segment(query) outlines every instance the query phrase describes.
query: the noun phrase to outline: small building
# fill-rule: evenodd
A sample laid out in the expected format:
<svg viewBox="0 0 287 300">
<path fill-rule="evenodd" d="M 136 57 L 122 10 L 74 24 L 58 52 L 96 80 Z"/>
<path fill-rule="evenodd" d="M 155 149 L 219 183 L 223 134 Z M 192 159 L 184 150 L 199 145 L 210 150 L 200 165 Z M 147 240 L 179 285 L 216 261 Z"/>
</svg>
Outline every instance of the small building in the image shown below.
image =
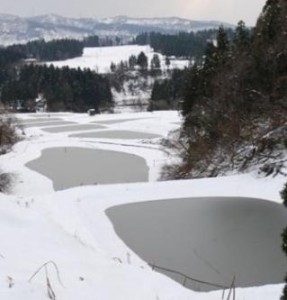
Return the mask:
<svg viewBox="0 0 287 300">
<path fill-rule="evenodd" d="M 46 112 L 47 110 L 47 101 L 43 93 L 39 93 L 37 98 L 35 100 L 36 111 L 41 112 Z"/>
<path fill-rule="evenodd" d="M 24 59 L 23 62 L 25 65 L 33 65 L 39 62 L 38 61 L 36 58 L 26 58 L 28 59 Z"/>
<path fill-rule="evenodd" d="M 89 116 L 94 116 L 96 113 L 96 109 L 90 109 L 87 111 Z"/>
</svg>

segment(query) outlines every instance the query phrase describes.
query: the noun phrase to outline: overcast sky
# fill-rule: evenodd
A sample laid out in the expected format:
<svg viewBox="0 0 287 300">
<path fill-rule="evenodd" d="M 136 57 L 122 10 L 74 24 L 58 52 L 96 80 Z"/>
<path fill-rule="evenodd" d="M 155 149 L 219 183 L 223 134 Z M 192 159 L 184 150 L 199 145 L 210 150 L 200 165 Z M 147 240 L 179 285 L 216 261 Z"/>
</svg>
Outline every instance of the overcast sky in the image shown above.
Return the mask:
<svg viewBox="0 0 287 300">
<path fill-rule="evenodd" d="M 69 0 L 4 0 L 0 0 L 0 13 L 4 13 L 15 14 L 21 16 L 32 16 L 42 14 L 53 13 L 65 16 L 74 17 L 109 17 L 121 15 L 125 15 L 133 17 L 162 17 L 175 16 L 198 20 L 217 20 L 226 22 L 237 23 L 238 20 L 243 20 L 249 25 L 254 25 L 257 18 L 266 0 Z"/>
</svg>

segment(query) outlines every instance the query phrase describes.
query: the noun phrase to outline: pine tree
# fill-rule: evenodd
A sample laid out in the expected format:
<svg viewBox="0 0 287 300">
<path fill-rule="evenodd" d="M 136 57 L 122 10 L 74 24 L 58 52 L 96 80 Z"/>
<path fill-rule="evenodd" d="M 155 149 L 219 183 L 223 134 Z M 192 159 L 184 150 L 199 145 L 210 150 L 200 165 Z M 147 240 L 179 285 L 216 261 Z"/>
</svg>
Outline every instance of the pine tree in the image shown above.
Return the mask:
<svg viewBox="0 0 287 300">
<path fill-rule="evenodd" d="M 142 52 L 138 55 L 137 60 L 137 65 L 139 65 L 142 70 L 146 70 L 148 67 L 148 59 L 144 52 Z"/>
<path fill-rule="evenodd" d="M 251 40 L 250 39 L 250 32 L 245 25 L 246 24 L 242 21 L 239 21 L 237 26 L 235 30 L 234 43 L 236 50 L 238 50 L 240 51 L 245 49 L 249 47 L 250 45 Z"/>
<path fill-rule="evenodd" d="M 152 59 L 151 62 L 151 69 L 159 70 L 161 68 L 161 64 L 160 59 L 158 54 L 154 54 Z"/>
<path fill-rule="evenodd" d="M 112 73 L 113 71 L 113 74 L 116 70 L 116 66 L 114 62 L 111 62 L 110 69 Z"/>
<path fill-rule="evenodd" d="M 226 53 L 228 51 L 229 47 L 229 43 L 228 39 L 227 34 L 223 26 L 220 26 L 217 33 L 217 49 L 218 53 Z"/>
<path fill-rule="evenodd" d="M 128 62 L 129 66 L 130 69 L 133 70 L 134 70 L 135 67 L 137 63 L 137 57 L 135 55 L 131 55 L 129 58 Z"/>
<path fill-rule="evenodd" d="M 206 76 L 214 72 L 217 66 L 217 52 L 216 47 L 212 44 L 214 43 L 208 43 L 206 47 L 205 56 L 204 54 L 203 70 Z"/>
<path fill-rule="evenodd" d="M 223 26 L 220 26 L 217 33 L 216 46 L 216 58 L 218 65 L 224 65 L 227 59 L 230 48 L 228 37 L 226 32 Z"/>
<path fill-rule="evenodd" d="M 167 55 L 165 59 L 165 64 L 169 70 L 169 68 L 171 63 L 169 58 Z"/>
<path fill-rule="evenodd" d="M 266 42 L 272 41 L 276 36 L 278 32 L 279 28 L 280 20 L 279 21 L 281 7 L 279 1 L 277 0 L 268 0 L 263 10 L 264 14 L 263 29 L 262 28 L 263 38 L 264 38 Z"/>
<path fill-rule="evenodd" d="M 194 106 L 200 98 L 203 92 L 202 87 L 201 72 L 198 66 L 195 64 L 190 70 L 187 76 L 186 77 L 186 85 L 184 89 L 184 99 L 182 108 L 182 112 L 183 116 L 187 117 L 187 124 L 188 122 L 188 116 L 191 112 Z"/>
</svg>

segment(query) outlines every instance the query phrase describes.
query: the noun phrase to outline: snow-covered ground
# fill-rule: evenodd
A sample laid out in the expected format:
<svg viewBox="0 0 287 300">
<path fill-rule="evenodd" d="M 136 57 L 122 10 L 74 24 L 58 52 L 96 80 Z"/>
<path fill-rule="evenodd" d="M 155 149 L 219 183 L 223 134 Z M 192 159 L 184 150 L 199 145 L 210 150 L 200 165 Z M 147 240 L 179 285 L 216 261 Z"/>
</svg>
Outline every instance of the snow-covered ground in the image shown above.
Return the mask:
<svg viewBox="0 0 287 300">
<path fill-rule="evenodd" d="M 287 179 L 279 176 L 275 178 L 260 178 L 255 173 L 217 178 L 163 182 L 156 182 L 162 164 L 172 159 L 156 142 L 144 141 L 89 139 L 70 138 L 68 133 L 47 133 L 38 128 L 27 128 L 26 139 L 15 145 L 10 153 L 0 157 L 0 163 L 2 170 L 16 173 L 15 185 L 11 195 L 0 195 L 0 300 L 40 300 L 49 299 L 47 295 L 47 285 L 55 292 L 56 299 L 65 300 L 93 299 L 110 300 L 222 300 L 222 292 L 197 293 L 187 289 L 163 275 L 152 271 L 150 267 L 128 248 L 117 236 L 104 210 L 118 204 L 186 197 L 211 196 L 237 196 L 259 198 L 281 203 L 279 192 Z M 26 168 L 26 163 L 40 156 L 42 149 L 55 146 L 73 146 L 113 150 L 136 154 L 146 159 L 150 172 L 148 183 L 95 186 L 84 186 L 54 193 L 51 181 L 43 176 Z M 82 114 L 57 114 L 58 118 L 83 124 L 95 121 L 131 119 L 120 123 L 109 123 L 106 130 L 134 130 L 159 134 L 166 137 L 170 131 L 179 127 L 180 118 L 177 112 L 155 112 L 147 113 L 112 115 L 100 115 L 92 117 Z M 279 300 L 283 285 L 236 289 L 236 300 Z M 50 261 L 47 268 L 32 276 L 41 266 Z M 20 115 L 25 119 L 34 117 L 26 115 Z"/>
<path fill-rule="evenodd" d="M 129 57 L 132 55 L 138 56 L 141 52 L 144 52 L 148 58 L 149 64 L 154 54 L 158 54 L 160 59 L 161 63 L 162 70 L 166 70 L 165 60 L 165 56 L 159 53 L 154 52 L 150 46 L 128 45 L 123 46 L 104 47 L 88 48 L 84 48 L 83 56 L 63 61 L 51 62 L 47 63 L 52 64 L 57 67 L 62 67 L 67 66 L 71 68 L 79 68 L 83 69 L 88 68 L 98 72 L 99 73 L 111 73 L 110 67 L 112 62 L 118 64 L 122 61 L 128 61 Z M 171 59 L 170 69 L 183 69 L 189 65 L 189 61 L 187 60 Z"/>
</svg>

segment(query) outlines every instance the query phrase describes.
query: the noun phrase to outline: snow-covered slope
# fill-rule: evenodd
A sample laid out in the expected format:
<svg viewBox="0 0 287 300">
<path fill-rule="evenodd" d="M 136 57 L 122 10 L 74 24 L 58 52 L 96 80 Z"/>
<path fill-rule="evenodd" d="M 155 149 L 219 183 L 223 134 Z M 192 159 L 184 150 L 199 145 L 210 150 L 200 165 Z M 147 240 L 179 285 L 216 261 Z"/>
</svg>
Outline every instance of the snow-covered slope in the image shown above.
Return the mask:
<svg viewBox="0 0 287 300">
<path fill-rule="evenodd" d="M 150 46 L 127 45 L 125 46 L 102 47 L 90 48 L 84 48 L 83 55 L 79 57 L 63 61 L 50 62 L 47 64 L 52 64 L 57 67 L 67 66 L 71 68 L 79 68 L 83 69 L 88 68 L 95 71 L 99 73 L 110 73 L 111 71 L 110 67 L 112 62 L 118 64 L 122 61 L 128 61 L 129 57 L 132 55 L 138 56 L 141 52 L 144 52 L 148 58 L 149 66 L 152 58 L 154 54 L 159 55 L 160 60 L 162 69 L 166 70 L 165 60 L 165 56 L 159 53 L 154 52 Z M 169 69 L 176 69 L 174 68 L 182 69 L 188 66 L 189 62 L 188 60 L 183 60 L 176 59 L 172 60 Z"/>
<path fill-rule="evenodd" d="M 132 37 L 141 32 L 151 32 L 151 31 L 167 33 L 173 33 L 181 31 L 193 31 L 218 27 L 222 23 L 211 21 L 195 21 L 178 18 L 171 18 L 139 19 L 124 17 L 106 18 L 102 19 L 94 18 L 67 18 L 56 15 L 47 15 L 25 18 L 10 15 L 0 14 L 0 45 L 7 45 L 15 43 L 24 43 L 30 40 L 38 39 L 42 38 L 46 40 L 65 38 L 71 38 L 80 39 L 88 35 L 113 36 Z M 228 27 L 233 27 L 229 24 L 224 24 Z"/>
<path fill-rule="evenodd" d="M 0 157 L 0 163 L 3 170 L 17 173 L 13 195 L 0 195 L 0 300 L 48 300 L 47 287 L 54 291 L 56 299 L 66 300 L 93 299 L 110 300 L 222 300 L 222 292 L 198 293 L 188 290 L 166 277 L 155 272 L 123 243 L 117 236 L 105 212 L 107 208 L 124 203 L 130 203 L 148 200 L 153 201 L 177 197 L 208 196 L 242 196 L 266 199 L 280 203 L 279 192 L 287 178 L 279 176 L 275 178 L 258 178 L 255 173 L 231 177 L 163 182 L 155 182 L 159 169 L 163 162 L 171 159 L 161 148 L 159 144 L 140 141 L 133 142 L 113 141 L 106 143 L 96 140 L 70 138 L 68 133 L 53 134 L 45 132 L 38 128 L 26 129 L 26 139 L 15 145 L 11 153 Z M 49 179 L 24 167 L 27 162 L 38 157 L 41 150 L 54 146 L 67 146 L 88 147 L 94 149 L 106 149 L 134 153 L 145 158 L 149 165 L 151 174 L 149 183 L 80 187 L 60 192 L 54 192 Z M 180 118 L 176 112 L 162 112 L 119 115 L 103 115 L 92 117 L 81 114 L 57 114 L 58 117 L 68 121 L 72 120 L 82 124 L 98 121 L 126 120 L 120 123 L 109 123 L 107 130 L 118 129 L 130 129 L 156 133 L 166 137 L 168 132 L 179 127 Z M 236 290 L 236 300 L 277 300 L 281 295 L 282 285 L 269 286 Z M 44 267 L 36 274 L 40 267 L 49 262 L 45 271 Z M 22 118 L 34 118 L 22 114 Z"/>
</svg>

